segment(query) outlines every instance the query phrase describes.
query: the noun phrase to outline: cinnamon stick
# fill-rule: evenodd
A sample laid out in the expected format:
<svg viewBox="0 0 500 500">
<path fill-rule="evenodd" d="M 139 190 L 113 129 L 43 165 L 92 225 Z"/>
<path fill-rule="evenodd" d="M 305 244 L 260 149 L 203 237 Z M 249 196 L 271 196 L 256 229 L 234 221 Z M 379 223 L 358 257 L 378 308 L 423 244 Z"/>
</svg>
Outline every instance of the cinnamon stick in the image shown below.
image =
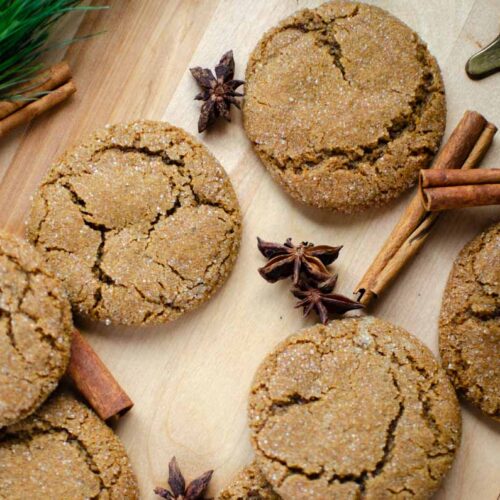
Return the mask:
<svg viewBox="0 0 500 500">
<path fill-rule="evenodd" d="M 428 211 L 438 211 L 488 205 L 500 204 L 500 169 L 482 169 L 478 170 L 460 170 L 420 171 L 420 191 L 424 207 Z"/>
<path fill-rule="evenodd" d="M 500 184 L 481 184 L 479 185 L 469 185 L 455 186 L 436 188 L 430 188 L 425 191 L 425 206 L 428 211 L 434 212 L 471 207 L 475 207 L 500 204 Z"/>
<path fill-rule="evenodd" d="M 0 121 L 0 138 L 16 127 L 29 121 L 45 111 L 55 106 L 63 101 L 73 94 L 77 90 L 72 80 L 69 80 L 67 83 L 59 87 L 50 93 L 32 102 L 12 113 Z"/>
<path fill-rule="evenodd" d="M 430 188 L 487 184 L 491 184 L 500 183 L 500 169 L 487 169 L 461 170 L 452 170 L 448 169 L 442 170 L 420 170 L 419 183 L 421 191 Z"/>
<path fill-rule="evenodd" d="M 482 132 L 474 147 L 462 166 L 462 170 L 467 170 L 475 167 L 479 165 L 488 150 L 491 145 L 493 138 L 497 131 L 497 127 L 492 123 L 488 122 Z"/>
<path fill-rule="evenodd" d="M 94 409 L 101 419 L 105 420 L 122 415 L 132 408 L 133 402 L 125 392 L 92 348 L 80 333 L 75 329 L 71 349 L 71 356 L 67 372 L 76 387 Z"/>
<path fill-rule="evenodd" d="M 18 93 L 23 99 L 0 101 L 0 120 L 21 108 L 26 106 L 31 102 L 30 97 L 41 93 L 50 91 L 59 87 L 70 80 L 71 76 L 71 72 L 68 64 L 64 61 L 54 65 L 43 72 L 35 76 L 35 78 L 18 89 Z"/>
<path fill-rule="evenodd" d="M 353 292 L 358 294 L 358 300 L 366 305 L 381 293 L 400 271 L 404 266 L 420 249 L 437 219 L 438 214 L 427 212 L 423 206 L 418 193 L 411 201 L 375 259 Z M 476 112 L 467 111 L 457 125 L 435 160 L 432 169 L 439 169 L 460 168 L 467 163 L 471 169 L 478 164 L 491 144 L 496 129 L 495 125 L 490 125 L 483 116 Z"/>
</svg>

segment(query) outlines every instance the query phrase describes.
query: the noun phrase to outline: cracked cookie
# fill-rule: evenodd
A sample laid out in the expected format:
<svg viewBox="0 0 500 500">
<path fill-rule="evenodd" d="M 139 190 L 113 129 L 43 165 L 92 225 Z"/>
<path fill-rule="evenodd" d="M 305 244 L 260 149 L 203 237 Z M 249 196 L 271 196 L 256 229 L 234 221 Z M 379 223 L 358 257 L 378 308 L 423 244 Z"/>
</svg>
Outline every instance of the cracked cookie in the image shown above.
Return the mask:
<svg viewBox="0 0 500 500">
<path fill-rule="evenodd" d="M 459 254 L 451 271 L 444 294 L 439 324 L 439 340 L 441 357 L 447 373 L 456 389 L 486 414 L 500 422 L 500 222 L 493 225 L 466 245 Z"/>
<path fill-rule="evenodd" d="M 255 462 L 252 463 L 240 471 L 230 484 L 217 495 L 217 500 L 279 500 L 280 497 L 275 493 L 270 485 L 265 478 Z"/>
<path fill-rule="evenodd" d="M 41 256 L 27 243 L 5 233 L 0 234 L 0 427 L 9 425 L 31 414 L 48 396 L 54 390 L 65 371 L 69 361 L 72 329 L 73 327 L 69 302 L 59 282 L 49 271 Z"/>
<path fill-rule="evenodd" d="M 108 427 L 88 408 L 68 394 L 59 394 L 52 397 L 30 417 L 0 431 L 0 497 L 12 499 L 89 499 L 93 498 L 120 499 L 139 499 L 137 483 L 124 447 L 112 430 Z"/>
<path fill-rule="evenodd" d="M 428 348 L 401 328 L 372 317 L 339 320 L 305 329 L 285 340 L 266 358 L 256 373 L 249 398 L 249 420 L 258 466 L 275 491 L 284 499 L 315 498 L 428 498 L 450 467 L 460 440 L 460 410 L 453 387 Z"/>
<path fill-rule="evenodd" d="M 361 3 L 334 1 L 313 9 L 300 11 L 266 33 L 251 55 L 247 68 L 243 112 L 245 130 L 256 152 L 275 180 L 295 199 L 310 205 L 346 213 L 357 212 L 386 203 L 412 186 L 416 180 L 420 169 L 428 167 L 439 146 L 445 127 L 446 108 L 443 83 L 437 63 L 417 34 L 400 21 L 382 9 Z"/>
<path fill-rule="evenodd" d="M 225 280 L 233 266 L 239 248 L 241 219 L 237 198 L 227 174 L 208 150 L 183 130 L 164 122 L 141 121 L 110 126 L 96 132 L 85 142 L 73 148 L 53 165 L 35 197 L 26 232 L 30 240 L 45 256 L 49 264 L 66 287 L 75 311 L 94 319 L 123 324 L 163 323 L 174 319 L 208 299 Z"/>
</svg>

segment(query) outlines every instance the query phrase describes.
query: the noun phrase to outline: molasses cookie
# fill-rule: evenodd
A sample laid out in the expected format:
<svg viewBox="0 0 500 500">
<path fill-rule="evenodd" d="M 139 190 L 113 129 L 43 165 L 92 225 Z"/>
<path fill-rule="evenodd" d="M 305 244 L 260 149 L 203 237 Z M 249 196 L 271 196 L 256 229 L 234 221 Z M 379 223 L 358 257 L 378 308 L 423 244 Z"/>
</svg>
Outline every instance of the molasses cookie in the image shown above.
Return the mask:
<svg viewBox="0 0 500 500">
<path fill-rule="evenodd" d="M 440 334 L 439 344 L 443 364 L 456 390 L 487 414 L 500 422 L 500 223 L 497 223 L 468 243 L 459 254 L 451 271 L 444 294 L 439 326 Z"/>
<path fill-rule="evenodd" d="M 90 410 L 71 396 L 66 394 L 61 394 L 51 398 L 30 417 L 0 431 L 0 490 L 2 498 L 15 499 L 88 499 L 92 498 L 121 499 L 139 499 L 137 483 L 124 448 L 116 435 Z"/>
<path fill-rule="evenodd" d="M 285 499 L 310 498 L 382 498 L 397 497 L 428 498 L 437 487 L 453 460 L 460 438 L 460 410 L 453 388 L 428 348 L 404 330 L 382 320 L 367 317 L 339 320 L 305 329 L 282 342 L 264 361 L 258 370 L 252 386 L 249 403 L 249 415 L 253 446 L 257 454 L 257 464 L 274 490 Z"/>
<path fill-rule="evenodd" d="M 0 234 L 0 428 L 13 423 L 32 413 L 47 397 L 55 388 L 65 371 L 69 361 L 72 329 L 73 327 L 69 302 L 58 280 L 48 271 L 48 267 L 38 253 L 27 243 L 4 233 Z"/>
<path fill-rule="evenodd" d="M 228 487 L 221 491 L 217 497 L 217 500 L 279 500 L 280 497 L 275 493 L 259 469 L 256 463 L 252 463 L 240 471 Z"/>
<path fill-rule="evenodd" d="M 240 212 L 236 196 L 227 174 L 207 149 L 183 130 L 162 122 L 143 121 L 106 127 L 94 133 L 88 140 L 72 149 L 53 165 L 35 197 L 28 223 L 28 237 L 45 256 L 53 270 L 63 281 L 75 310 L 90 318 L 124 324 L 162 323 L 172 320 L 208 299 L 227 277 L 235 262 L 240 240 Z"/>
<path fill-rule="evenodd" d="M 416 33 L 386 11 L 370 5 L 352 2 L 334 1 L 316 8 L 300 11 L 266 33 L 251 55 L 247 68 L 243 112 L 246 132 L 258 155 L 275 180 L 296 199 L 310 205 L 348 213 L 387 203 L 414 184 L 420 169 L 428 167 L 439 146 L 444 131 L 446 110 L 443 84 L 438 65 Z"/>
</svg>

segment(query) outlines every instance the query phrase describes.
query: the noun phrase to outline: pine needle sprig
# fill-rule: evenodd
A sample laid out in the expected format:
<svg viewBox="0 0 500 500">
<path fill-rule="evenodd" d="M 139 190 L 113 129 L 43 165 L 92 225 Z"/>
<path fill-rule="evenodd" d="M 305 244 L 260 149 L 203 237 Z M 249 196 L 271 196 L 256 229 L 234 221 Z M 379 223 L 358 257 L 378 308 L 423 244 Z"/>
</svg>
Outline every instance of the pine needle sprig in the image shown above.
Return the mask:
<svg viewBox="0 0 500 500">
<path fill-rule="evenodd" d="M 44 66 L 40 59 L 42 55 L 57 44 L 47 44 L 51 27 L 65 14 L 73 11 L 94 10 L 106 8 L 98 6 L 81 6 L 82 0 L 0 0 L 0 99 L 21 99 L 25 97 L 16 92 L 19 86 L 31 80 Z M 81 37 L 65 41 L 62 43 L 71 43 L 86 37 Z M 26 99 L 32 99 L 38 96 L 31 95 Z M 30 91 L 29 86 L 22 91 Z"/>
</svg>

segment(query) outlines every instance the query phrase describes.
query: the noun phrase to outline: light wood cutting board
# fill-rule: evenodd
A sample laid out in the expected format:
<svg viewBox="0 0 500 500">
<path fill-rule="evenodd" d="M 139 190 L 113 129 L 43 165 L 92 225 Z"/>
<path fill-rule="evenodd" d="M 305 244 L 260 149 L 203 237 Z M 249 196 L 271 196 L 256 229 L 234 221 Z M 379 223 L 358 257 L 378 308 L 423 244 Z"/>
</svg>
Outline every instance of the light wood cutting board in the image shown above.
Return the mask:
<svg viewBox="0 0 500 500">
<path fill-rule="evenodd" d="M 138 477 L 143 498 L 154 498 L 152 487 L 166 484 L 168 459 L 175 453 L 188 479 L 212 467 L 215 471 L 211 492 L 215 494 L 252 456 L 246 421 L 247 392 L 256 367 L 275 344 L 302 327 L 313 323 L 302 319 L 283 283 L 269 286 L 255 272 L 263 261 L 256 249 L 255 236 L 280 241 L 291 235 L 296 240 L 345 245 L 337 266 L 341 292 L 350 293 L 380 247 L 409 199 L 408 195 L 385 208 L 349 218 L 297 205 L 275 185 L 252 151 L 241 126 L 241 116 L 233 111 L 233 123 L 218 125 L 212 133 L 199 137 L 227 169 L 237 192 L 244 216 L 243 242 L 238 262 L 226 285 L 208 304 L 170 325 L 151 328 L 125 328 L 78 324 L 135 402 L 135 408 L 115 427 L 125 444 Z M 234 49 L 238 77 L 243 77 L 248 55 L 265 30 L 296 10 L 322 3 L 314 0 L 107 0 L 112 9 L 67 20 L 61 31 L 87 33 L 106 30 L 105 34 L 70 48 L 66 57 L 74 71 L 78 91 L 72 100 L 3 140 L 0 152 L 0 226 L 21 235 L 32 195 L 53 159 L 80 137 L 107 123 L 144 118 L 166 120 L 195 134 L 199 103 L 192 100 L 197 88 L 187 69 L 196 65 L 213 67 L 225 50 Z M 420 34 L 440 63 L 446 83 L 449 133 L 466 109 L 475 109 L 500 126 L 500 73 L 478 83 L 468 80 L 462 68 L 469 56 L 497 36 L 500 24 L 500 0 L 381 0 L 371 2 L 392 12 Z M 437 353 L 437 321 L 443 289 L 456 253 L 469 239 L 500 216 L 498 208 L 465 210 L 444 216 L 421 252 L 375 307 L 373 313 L 406 328 Z M 454 466 L 436 497 L 440 500 L 495 500 L 500 492 L 500 427 L 463 404 L 463 442 Z M 500 167 L 500 137 L 482 165 Z"/>
</svg>

